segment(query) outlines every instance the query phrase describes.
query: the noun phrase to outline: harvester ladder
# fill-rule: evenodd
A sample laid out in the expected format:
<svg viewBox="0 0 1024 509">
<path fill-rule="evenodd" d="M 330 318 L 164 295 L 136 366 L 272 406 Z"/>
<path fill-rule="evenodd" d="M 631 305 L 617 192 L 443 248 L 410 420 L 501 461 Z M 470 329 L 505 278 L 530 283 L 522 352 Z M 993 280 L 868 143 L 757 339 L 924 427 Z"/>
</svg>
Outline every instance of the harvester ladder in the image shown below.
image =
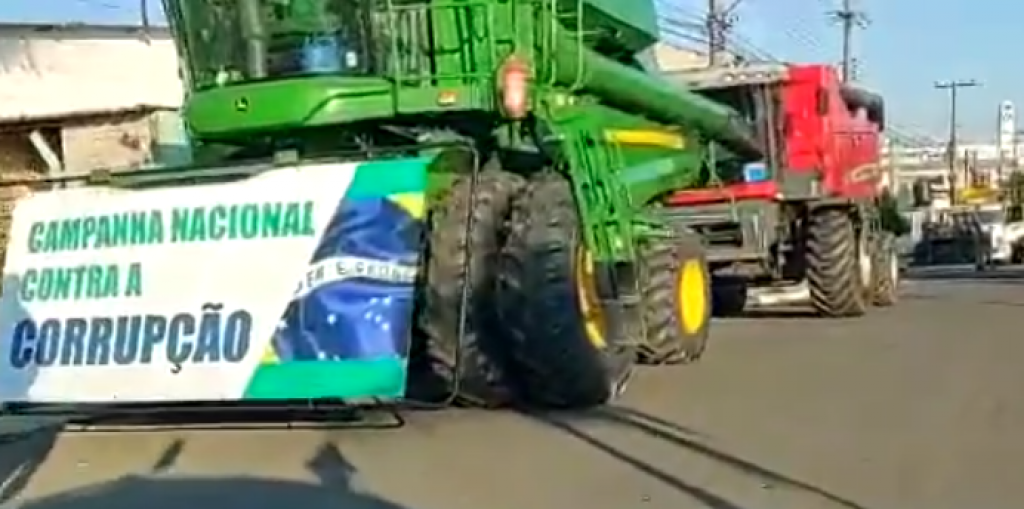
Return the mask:
<svg viewBox="0 0 1024 509">
<path fill-rule="evenodd" d="M 578 72 L 573 84 L 569 88 L 573 90 L 580 88 L 585 79 L 584 52 L 586 47 L 585 40 L 586 36 L 595 36 L 600 35 L 598 31 L 592 30 L 585 30 L 584 16 L 585 8 L 583 0 L 577 0 L 575 9 L 565 12 L 559 12 L 559 1 L 552 1 L 540 2 L 540 15 L 537 19 L 546 20 L 549 24 L 545 33 L 548 38 L 541 43 L 548 52 L 542 53 L 550 55 L 555 53 L 560 40 L 559 33 L 563 31 L 575 39 L 577 51 L 575 67 Z M 552 81 L 558 73 L 553 68 L 550 74 Z M 553 81 L 547 85 L 553 85 Z M 552 61 L 551 65 L 555 65 Z"/>
</svg>

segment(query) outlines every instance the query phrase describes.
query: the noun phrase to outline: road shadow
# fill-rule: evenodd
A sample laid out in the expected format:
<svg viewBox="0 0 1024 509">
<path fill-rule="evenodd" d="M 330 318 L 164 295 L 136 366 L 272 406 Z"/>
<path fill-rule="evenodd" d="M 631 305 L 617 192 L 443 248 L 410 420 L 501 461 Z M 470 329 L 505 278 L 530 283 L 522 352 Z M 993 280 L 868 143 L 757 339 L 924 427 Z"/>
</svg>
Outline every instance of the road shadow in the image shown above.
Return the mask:
<svg viewBox="0 0 1024 509">
<path fill-rule="evenodd" d="M 376 408 L 347 404 L 342 401 L 266 401 L 133 403 L 114 405 L 75 405 L 75 417 L 68 420 L 70 430 L 105 431 L 124 433 L 150 433 L 160 431 L 202 430 L 215 431 L 237 430 L 258 431 L 289 429 L 295 430 L 322 429 L 394 429 L 402 425 L 401 418 L 388 407 Z"/>
<path fill-rule="evenodd" d="M 185 442 L 179 441 L 170 445 L 156 461 L 150 475 L 131 475 L 112 481 L 25 502 L 19 509 L 189 509 L 209 506 L 219 509 L 411 509 L 359 489 L 352 483 L 356 470 L 333 445 L 325 443 L 306 464 L 315 477 L 317 482 L 308 482 L 240 476 L 228 477 L 185 477 L 168 474 L 186 446 Z"/>
<path fill-rule="evenodd" d="M 911 301 L 920 301 L 962 305 L 962 304 L 986 306 L 1007 307 L 1024 307 L 1024 300 L 1019 299 L 1015 300 L 1002 299 L 998 300 L 973 298 L 970 292 L 964 292 L 968 295 L 959 295 L 953 296 L 941 294 L 922 292 L 915 292 L 904 296 L 904 300 Z"/>
<path fill-rule="evenodd" d="M 0 433 L 0 507 L 17 497 L 24 489 L 49 455 L 60 433 L 61 427 L 57 424 L 44 427 L 8 433 Z"/>
<path fill-rule="evenodd" d="M 787 488 L 811 494 L 844 509 L 867 509 L 858 503 L 820 488 L 707 445 L 700 433 L 678 424 L 639 410 L 623 407 L 607 407 L 583 412 L 528 414 L 534 420 L 575 439 L 659 481 L 696 500 L 709 509 L 747 509 L 732 500 L 689 482 L 677 475 L 655 466 L 634 454 L 606 442 L 583 429 L 581 425 L 591 422 L 609 423 L 635 430 L 684 452 L 700 455 L 741 473 L 757 478 L 764 486 Z"/>
<path fill-rule="evenodd" d="M 1016 266 L 999 266 L 981 271 L 976 270 L 973 266 L 957 265 L 953 266 L 940 266 L 913 268 L 904 274 L 904 279 L 911 281 L 930 281 L 984 283 L 1007 283 L 1024 285 L 1024 267 Z"/>
<path fill-rule="evenodd" d="M 60 433 L 61 423 L 55 420 L 12 415 L 12 411 L 17 410 L 30 398 L 30 390 L 35 383 L 38 375 L 37 367 L 32 362 L 22 369 L 14 369 L 12 359 L 8 358 L 5 362 L 6 369 L 0 370 L 0 382 L 3 388 L 3 397 L 0 401 L 0 506 L 6 503 L 21 492 L 50 453 Z M 32 318 L 21 297 L 21 277 L 16 274 L 6 274 L 0 282 L 0 314 L 5 320 L 0 341 L 7 346 L 3 353 L 12 358 L 18 352 L 6 351 L 13 348 L 11 337 L 17 324 Z"/>
<path fill-rule="evenodd" d="M 14 352 L 14 333 L 19 324 L 33 318 L 29 312 L 22 298 L 21 277 L 17 274 L 6 274 L 0 282 L 0 315 L 5 320 L 0 329 L 3 335 L 2 340 L 6 346 L 2 352 L 9 357 L 4 361 L 7 369 L 0 371 L 0 383 L 3 387 L 2 392 L 4 396 L 0 402 L 0 414 L 14 402 L 21 402 L 30 399 L 30 390 L 36 382 L 38 375 L 38 368 L 34 362 L 28 362 L 22 367 L 14 368 L 14 360 L 20 356 L 20 352 Z"/>
<path fill-rule="evenodd" d="M 717 319 L 731 322 L 734 321 L 739 322 L 757 320 L 795 320 L 822 319 L 821 315 L 808 306 L 782 306 L 778 307 L 771 307 L 753 308 L 745 310 L 741 313 L 728 316 L 715 317 Z"/>
</svg>

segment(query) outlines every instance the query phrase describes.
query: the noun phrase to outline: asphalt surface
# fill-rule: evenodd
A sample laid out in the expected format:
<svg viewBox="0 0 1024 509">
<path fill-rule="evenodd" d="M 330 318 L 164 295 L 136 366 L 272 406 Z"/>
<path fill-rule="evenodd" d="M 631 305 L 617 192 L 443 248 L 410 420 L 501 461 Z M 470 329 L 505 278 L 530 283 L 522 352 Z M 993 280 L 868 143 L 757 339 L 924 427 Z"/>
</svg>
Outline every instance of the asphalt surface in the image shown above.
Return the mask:
<svg viewBox="0 0 1024 509">
<path fill-rule="evenodd" d="M 826 321 L 784 313 L 718 322 L 713 349 L 704 362 L 692 367 L 645 370 L 618 407 L 590 415 L 540 418 L 498 413 L 451 412 L 413 415 L 402 430 L 264 431 L 190 431 L 101 434 L 40 433 L 0 447 L 0 498 L 3 506 L 42 509 L 288 508 L 489 509 L 623 509 L 633 507 L 736 509 L 947 509 L 1020 507 L 1024 502 L 1024 353 L 1024 273 L 1004 270 L 979 279 L 969 271 L 936 273 L 907 285 L 901 305 L 855 321 Z"/>
</svg>

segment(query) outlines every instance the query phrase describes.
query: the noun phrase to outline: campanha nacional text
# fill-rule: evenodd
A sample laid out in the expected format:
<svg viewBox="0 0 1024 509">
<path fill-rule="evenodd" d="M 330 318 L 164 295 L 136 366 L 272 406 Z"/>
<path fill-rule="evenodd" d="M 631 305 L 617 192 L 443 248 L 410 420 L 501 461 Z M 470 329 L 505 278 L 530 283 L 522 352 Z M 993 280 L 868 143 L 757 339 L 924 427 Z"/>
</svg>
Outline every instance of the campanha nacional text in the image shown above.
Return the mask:
<svg viewBox="0 0 1024 509">
<path fill-rule="evenodd" d="M 168 210 L 155 210 L 133 211 L 35 222 L 30 227 L 27 247 L 30 253 L 50 253 L 172 243 L 179 243 L 315 236 L 314 201 L 282 201 L 194 207 L 179 207 Z"/>
</svg>

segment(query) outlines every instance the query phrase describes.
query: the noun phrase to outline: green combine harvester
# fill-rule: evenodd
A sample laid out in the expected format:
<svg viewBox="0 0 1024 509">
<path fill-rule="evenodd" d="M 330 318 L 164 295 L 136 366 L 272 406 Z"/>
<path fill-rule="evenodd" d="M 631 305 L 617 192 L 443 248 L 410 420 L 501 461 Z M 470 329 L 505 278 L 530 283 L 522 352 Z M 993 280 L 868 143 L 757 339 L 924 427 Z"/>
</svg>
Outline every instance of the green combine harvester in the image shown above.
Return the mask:
<svg viewBox="0 0 1024 509">
<path fill-rule="evenodd" d="M 194 167 L 93 174 L 84 189 L 61 200 L 77 200 L 78 213 L 102 202 L 108 213 L 164 203 L 168 242 L 181 247 L 204 242 L 201 261 L 160 257 L 167 271 L 191 263 L 206 281 L 191 293 L 244 283 L 256 291 L 302 279 L 283 316 L 276 307 L 223 303 L 251 313 L 251 355 L 242 353 L 242 339 L 205 345 L 225 358 L 258 364 L 243 388 L 198 389 L 167 395 L 181 401 L 214 399 L 403 398 L 491 407 L 518 404 L 550 408 L 578 408 L 604 404 L 622 391 L 635 364 L 691 363 L 703 355 L 709 335 L 711 281 L 700 236 L 667 222 L 660 214 L 662 198 L 671 191 L 699 186 L 763 157 L 750 127 L 732 110 L 646 73 L 636 58 L 659 39 L 654 4 L 644 0 L 164 0 L 188 89 L 183 114 L 193 146 Z M 26 205 L 11 236 L 28 235 L 44 207 Z M 179 380 L 210 358 L 194 355 L 172 362 Z M 293 251 L 256 243 L 309 238 Z M 29 253 L 9 255 L 7 273 L 28 265 Z M 154 400 L 145 393 L 122 394 L 119 401 Z M 229 275 L 244 265 L 260 273 L 244 278 Z M 167 312 L 167 339 L 180 316 Z M 50 253 L 61 246 L 41 243 L 36 247 Z"/>
</svg>

